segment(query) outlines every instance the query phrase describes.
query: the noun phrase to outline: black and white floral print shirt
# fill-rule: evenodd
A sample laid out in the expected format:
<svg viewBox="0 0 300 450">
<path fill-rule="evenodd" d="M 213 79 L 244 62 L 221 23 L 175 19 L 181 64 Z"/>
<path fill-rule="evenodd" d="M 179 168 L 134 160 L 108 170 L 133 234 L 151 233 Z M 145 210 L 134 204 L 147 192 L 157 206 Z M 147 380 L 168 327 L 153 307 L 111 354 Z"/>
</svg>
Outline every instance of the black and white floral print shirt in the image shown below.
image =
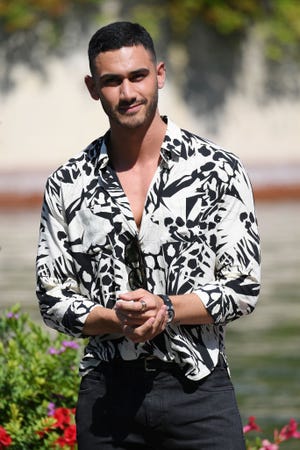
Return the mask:
<svg viewBox="0 0 300 450">
<path fill-rule="evenodd" d="M 90 337 L 80 367 L 82 376 L 101 362 L 120 357 L 127 360 L 153 355 L 167 361 L 176 361 L 189 379 L 198 380 L 209 374 L 217 364 L 219 353 L 224 354 L 225 324 L 253 311 L 259 294 L 260 262 L 259 240 L 251 187 L 247 176 L 237 157 L 206 140 L 179 128 L 165 116 L 168 126 L 161 150 L 161 160 L 147 195 L 140 230 L 136 225 L 127 199 L 113 169 L 109 166 L 105 136 L 96 140 L 81 153 L 52 174 L 47 182 L 42 213 L 37 263 L 37 294 L 43 319 L 48 326 L 75 337 L 83 337 L 82 329 L 89 312 L 98 305 L 113 308 L 119 293 L 129 291 L 128 278 L 129 269 L 125 264 L 125 246 L 133 236 L 138 235 L 146 266 L 148 289 L 152 293 L 174 295 L 194 292 L 198 295 L 213 318 L 214 324 L 194 326 L 170 324 L 165 331 L 151 341 L 136 344 L 119 334 L 107 334 Z"/>
</svg>

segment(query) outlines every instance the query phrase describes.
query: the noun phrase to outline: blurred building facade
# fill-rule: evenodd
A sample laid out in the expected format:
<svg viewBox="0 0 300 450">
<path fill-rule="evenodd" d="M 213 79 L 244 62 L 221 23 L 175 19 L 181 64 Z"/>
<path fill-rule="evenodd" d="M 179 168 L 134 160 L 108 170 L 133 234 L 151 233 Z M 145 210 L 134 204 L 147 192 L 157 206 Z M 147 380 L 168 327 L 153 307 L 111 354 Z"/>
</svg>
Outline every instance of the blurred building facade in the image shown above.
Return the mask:
<svg viewBox="0 0 300 450">
<path fill-rule="evenodd" d="M 237 154 L 242 160 L 254 178 L 254 183 L 300 183 L 300 95 L 291 95 L 289 86 L 300 85 L 300 75 L 289 78 L 288 70 L 284 72 L 283 83 L 287 83 L 287 95 L 280 95 L 270 92 L 266 95 L 268 84 L 266 65 L 258 42 L 252 37 L 242 48 L 238 62 L 234 67 L 226 57 L 220 55 L 219 64 L 211 74 L 208 58 L 209 49 L 204 41 L 200 52 L 197 36 L 191 47 L 191 55 L 182 55 L 182 52 L 174 50 L 167 67 L 167 84 L 160 94 L 160 113 L 168 115 L 181 126 L 211 140 Z M 83 80 L 89 68 L 86 53 L 89 35 L 81 47 L 62 60 L 53 58 L 45 59 L 46 79 L 20 65 L 15 72 L 15 88 L 8 93 L 0 92 L 0 191 L 16 189 L 18 183 L 22 184 L 21 189 L 39 189 L 50 172 L 69 158 L 78 153 L 93 140 L 107 130 L 108 122 L 99 104 L 90 98 Z M 222 101 L 213 105 L 206 101 L 210 91 L 222 97 Z M 187 66 L 192 67 L 193 77 L 186 80 Z M 226 70 L 230 73 L 234 72 L 234 82 L 230 82 Z"/>
</svg>

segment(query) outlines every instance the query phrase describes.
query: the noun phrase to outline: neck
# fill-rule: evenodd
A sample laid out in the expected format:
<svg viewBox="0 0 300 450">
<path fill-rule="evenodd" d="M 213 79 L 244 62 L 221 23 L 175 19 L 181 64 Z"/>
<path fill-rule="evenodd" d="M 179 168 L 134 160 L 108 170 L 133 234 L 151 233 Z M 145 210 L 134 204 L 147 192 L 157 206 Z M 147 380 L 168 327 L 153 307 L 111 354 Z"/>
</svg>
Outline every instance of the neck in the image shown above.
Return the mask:
<svg viewBox="0 0 300 450">
<path fill-rule="evenodd" d="M 114 124 L 111 124 L 109 147 L 109 154 L 110 160 L 116 171 L 127 170 L 134 166 L 146 164 L 152 161 L 158 161 L 160 156 L 160 150 L 166 131 L 166 125 L 159 115 L 158 112 L 149 125 L 131 129 Z"/>
</svg>

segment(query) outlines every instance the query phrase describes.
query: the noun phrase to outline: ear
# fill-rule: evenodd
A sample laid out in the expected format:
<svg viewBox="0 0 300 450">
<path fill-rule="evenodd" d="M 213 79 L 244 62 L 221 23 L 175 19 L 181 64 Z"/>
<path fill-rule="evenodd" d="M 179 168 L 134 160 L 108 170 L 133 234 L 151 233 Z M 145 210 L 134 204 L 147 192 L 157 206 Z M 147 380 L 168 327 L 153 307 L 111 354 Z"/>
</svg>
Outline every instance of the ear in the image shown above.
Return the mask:
<svg viewBox="0 0 300 450">
<path fill-rule="evenodd" d="M 166 75 L 166 71 L 165 64 L 164 62 L 161 62 L 157 64 L 157 74 L 158 88 L 161 89 L 164 87 Z"/>
<path fill-rule="evenodd" d="M 84 80 L 88 90 L 91 96 L 94 100 L 99 100 L 99 98 L 100 98 L 98 93 L 96 87 L 93 77 L 89 75 L 86 75 Z"/>
</svg>

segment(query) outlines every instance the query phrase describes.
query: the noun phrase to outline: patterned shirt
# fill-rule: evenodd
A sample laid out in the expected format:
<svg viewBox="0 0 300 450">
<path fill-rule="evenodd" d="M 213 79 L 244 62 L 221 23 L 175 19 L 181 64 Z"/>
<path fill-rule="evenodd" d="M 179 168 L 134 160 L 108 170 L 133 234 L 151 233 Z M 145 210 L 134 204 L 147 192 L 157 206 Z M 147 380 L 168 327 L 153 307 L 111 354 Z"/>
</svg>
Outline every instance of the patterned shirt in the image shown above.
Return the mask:
<svg viewBox="0 0 300 450">
<path fill-rule="evenodd" d="M 128 276 L 130 269 L 125 263 L 125 246 L 134 236 L 138 236 L 146 267 L 147 291 L 156 294 L 179 295 L 193 292 L 197 294 L 213 318 L 213 325 L 192 325 L 168 324 L 164 332 L 144 343 L 134 343 L 120 334 L 105 334 L 89 337 L 80 366 L 82 376 L 101 362 L 116 358 L 130 360 L 153 355 L 163 360 L 177 362 L 189 379 L 198 380 L 208 375 L 216 365 L 220 353 L 224 355 L 224 337 L 226 324 L 253 311 L 259 294 L 260 262 L 259 240 L 251 187 L 247 175 L 237 157 L 212 143 L 178 127 L 164 116 L 168 125 L 161 151 L 161 160 L 148 191 L 140 229 L 136 225 L 129 203 L 114 170 L 110 167 L 106 144 L 108 134 L 96 140 L 77 156 L 70 160 L 51 175 L 47 182 L 42 213 L 37 263 L 37 294 L 43 319 L 48 326 L 75 337 L 84 337 L 82 331 L 87 315 L 97 306 L 112 308 L 120 293 L 129 291 Z"/>
</svg>

